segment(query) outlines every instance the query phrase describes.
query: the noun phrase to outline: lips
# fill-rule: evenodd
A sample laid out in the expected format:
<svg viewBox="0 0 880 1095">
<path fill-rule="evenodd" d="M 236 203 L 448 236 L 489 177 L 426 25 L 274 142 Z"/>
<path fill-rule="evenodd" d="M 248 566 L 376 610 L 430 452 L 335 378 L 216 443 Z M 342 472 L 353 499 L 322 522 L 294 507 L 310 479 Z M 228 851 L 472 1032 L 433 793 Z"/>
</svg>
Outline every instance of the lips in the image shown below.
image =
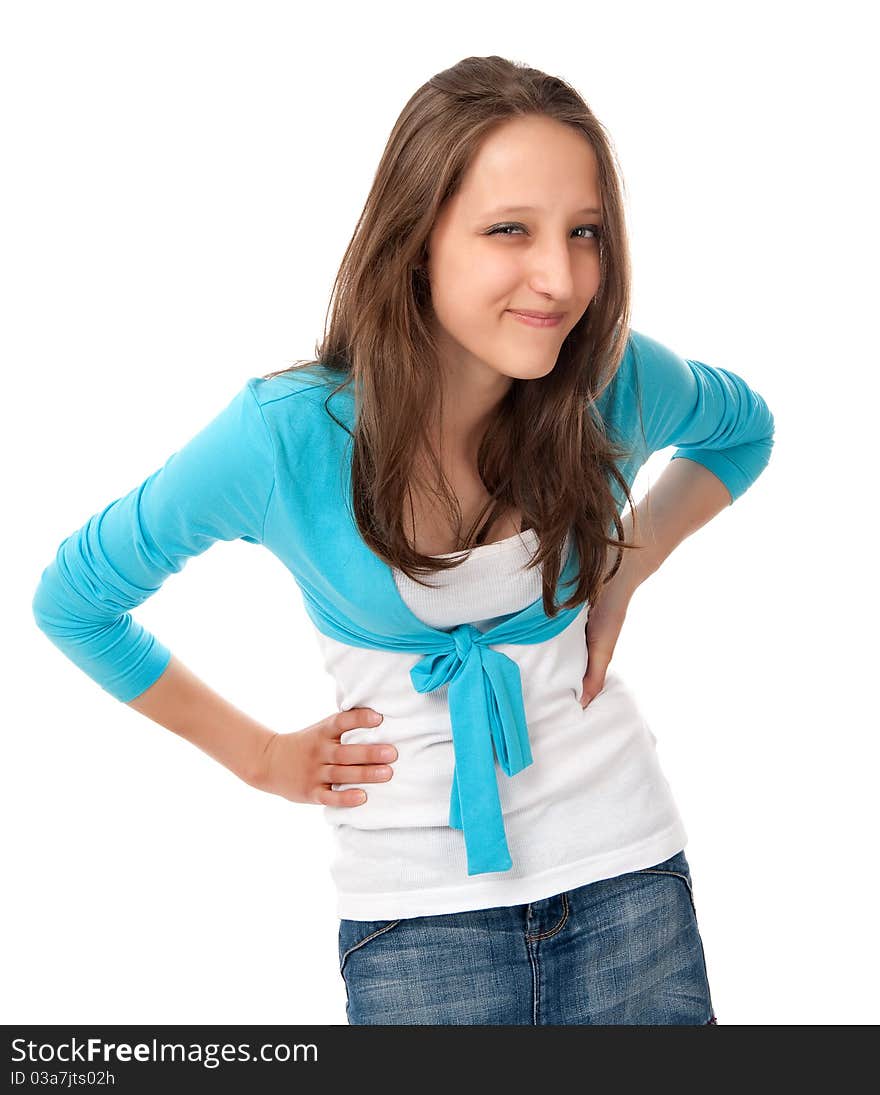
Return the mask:
<svg viewBox="0 0 880 1095">
<path fill-rule="evenodd" d="M 551 320 L 550 319 L 561 319 L 564 313 L 556 313 L 536 311 L 516 309 L 510 309 L 514 313 L 534 318 Z"/>
<path fill-rule="evenodd" d="M 509 310 L 509 314 L 521 324 L 534 328 L 542 328 L 547 329 L 557 327 L 561 322 L 564 315 L 559 313 L 552 314 L 546 313 L 524 312 L 517 310 Z"/>
</svg>

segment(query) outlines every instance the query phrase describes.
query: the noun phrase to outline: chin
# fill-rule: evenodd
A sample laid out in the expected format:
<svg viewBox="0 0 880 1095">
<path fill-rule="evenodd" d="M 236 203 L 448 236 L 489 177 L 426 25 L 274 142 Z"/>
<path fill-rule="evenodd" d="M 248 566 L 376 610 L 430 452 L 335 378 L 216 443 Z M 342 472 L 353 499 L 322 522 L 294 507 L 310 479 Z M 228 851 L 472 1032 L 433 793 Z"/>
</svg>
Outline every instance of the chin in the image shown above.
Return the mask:
<svg viewBox="0 0 880 1095">
<path fill-rule="evenodd" d="M 527 363 L 517 367 L 507 363 L 504 368 L 496 370 L 513 379 L 530 380 L 539 379 L 550 374 L 553 370 L 556 364 L 555 360 L 545 363 Z"/>
</svg>

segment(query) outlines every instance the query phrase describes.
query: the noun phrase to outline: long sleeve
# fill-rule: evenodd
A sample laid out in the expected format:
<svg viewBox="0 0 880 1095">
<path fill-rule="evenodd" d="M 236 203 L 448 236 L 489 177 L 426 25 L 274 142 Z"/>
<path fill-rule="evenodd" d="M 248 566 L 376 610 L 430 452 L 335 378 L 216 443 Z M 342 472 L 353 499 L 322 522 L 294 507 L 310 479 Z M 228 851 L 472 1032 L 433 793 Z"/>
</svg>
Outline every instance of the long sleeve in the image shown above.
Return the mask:
<svg viewBox="0 0 880 1095">
<path fill-rule="evenodd" d="M 764 399 L 739 376 L 729 370 L 681 357 L 657 341 L 637 332 L 632 332 L 633 363 L 647 455 L 672 445 L 678 446 L 671 459 L 686 458 L 703 464 L 723 482 L 731 496 L 731 504 L 750 487 L 768 464 L 774 440 L 774 419 Z"/>
<path fill-rule="evenodd" d="M 143 692 L 164 672 L 172 652 L 131 616 L 130 611 L 158 590 L 168 575 L 180 571 L 189 558 L 203 552 L 216 541 L 240 539 L 262 544 L 264 521 L 275 483 L 274 446 L 254 389 L 260 378 L 251 378 L 217 416 L 141 484 L 103 508 L 61 543 L 53 560 L 43 571 L 31 605 L 37 625 L 70 660 L 121 702 L 128 702 Z"/>
</svg>

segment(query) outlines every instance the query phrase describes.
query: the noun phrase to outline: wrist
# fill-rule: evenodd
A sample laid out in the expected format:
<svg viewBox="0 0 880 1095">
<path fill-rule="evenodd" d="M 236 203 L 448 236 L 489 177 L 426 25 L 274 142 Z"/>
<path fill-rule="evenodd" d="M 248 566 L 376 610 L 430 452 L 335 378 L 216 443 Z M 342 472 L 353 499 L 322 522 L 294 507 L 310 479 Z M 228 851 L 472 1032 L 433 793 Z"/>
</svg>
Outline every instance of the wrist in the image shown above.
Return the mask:
<svg viewBox="0 0 880 1095">
<path fill-rule="evenodd" d="M 255 788 L 261 790 L 267 786 L 272 753 L 272 747 L 279 734 L 263 727 L 255 743 L 255 750 L 247 774 L 242 777 L 246 783 Z"/>
</svg>

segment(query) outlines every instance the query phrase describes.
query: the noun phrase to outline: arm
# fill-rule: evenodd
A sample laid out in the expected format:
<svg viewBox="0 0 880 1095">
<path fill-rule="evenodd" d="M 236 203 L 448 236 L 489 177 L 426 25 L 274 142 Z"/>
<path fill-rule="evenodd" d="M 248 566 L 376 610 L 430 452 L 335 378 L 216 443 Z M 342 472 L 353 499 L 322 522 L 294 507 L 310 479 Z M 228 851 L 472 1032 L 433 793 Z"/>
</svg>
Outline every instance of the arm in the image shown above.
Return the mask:
<svg viewBox="0 0 880 1095">
<path fill-rule="evenodd" d="M 624 552 L 621 581 L 633 588 L 654 572 L 681 542 L 741 496 L 767 467 L 774 441 L 775 422 L 764 399 L 736 373 L 681 357 L 655 340 L 634 331 L 622 371 L 627 399 L 619 405 L 625 418 L 641 431 L 643 459 L 668 446 L 678 446 L 661 476 L 636 507 L 636 523 L 629 511 L 623 518 L 626 537 L 644 545 L 638 552 Z"/>
<path fill-rule="evenodd" d="M 264 520 L 274 486 L 274 446 L 251 380 L 213 420 L 137 487 L 103 508 L 61 543 L 52 562 L 43 571 L 32 602 L 36 624 L 60 650 L 111 695 L 196 744 L 245 779 L 250 779 L 252 751 L 271 734 L 204 685 L 172 656 L 170 650 L 133 618 L 130 611 L 158 590 L 166 578 L 218 540 L 242 539 L 262 543 Z"/>
<path fill-rule="evenodd" d="M 227 768 L 246 783 L 257 787 L 263 770 L 261 759 L 275 733 L 237 708 L 211 689 L 172 654 L 167 667 L 155 682 L 127 705 L 187 740 Z"/>
<path fill-rule="evenodd" d="M 731 494 L 718 477 L 702 464 L 686 459 L 670 461 L 653 487 L 636 506 L 637 526 L 634 521 L 632 512 L 627 511 L 622 520 L 627 540 L 641 544 L 639 551 L 625 551 L 618 574 L 624 584 L 633 590 L 656 571 L 675 548 L 684 540 L 731 504 Z M 616 551 L 609 555 L 609 565 L 613 564 Z"/>
<path fill-rule="evenodd" d="M 669 446 L 678 446 L 671 459 L 685 458 L 700 463 L 714 473 L 729 490 L 731 504 L 753 484 L 768 464 L 774 440 L 775 421 L 764 399 L 737 374 L 729 370 L 681 357 L 657 341 L 637 332 L 632 332 L 631 378 L 643 433 L 645 457 Z"/>
</svg>

